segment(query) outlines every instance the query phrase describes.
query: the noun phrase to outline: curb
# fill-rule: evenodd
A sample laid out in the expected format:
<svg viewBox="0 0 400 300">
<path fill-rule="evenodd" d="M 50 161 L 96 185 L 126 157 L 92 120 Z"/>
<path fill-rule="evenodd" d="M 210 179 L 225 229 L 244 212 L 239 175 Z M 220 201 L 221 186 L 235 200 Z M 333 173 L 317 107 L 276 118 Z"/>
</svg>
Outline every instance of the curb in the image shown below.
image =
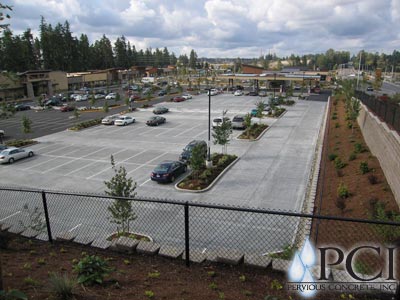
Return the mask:
<svg viewBox="0 0 400 300">
<path fill-rule="evenodd" d="M 209 186 L 203 189 L 199 190 L 191 190 L 179 188 L 178 186 L 184 179 L 188 177 L 191 173 L 190 173 L 175 184 L 175 189 L 179 191 L 185 192 L 196 193 L 200 193 L 205 192 L 211 189 L 219 180 L 232 166 L 236 164 L 236 162 L 241 158 L 239 157 L 238 157 L 226 167 L 210 184 Z"/>
</svg>

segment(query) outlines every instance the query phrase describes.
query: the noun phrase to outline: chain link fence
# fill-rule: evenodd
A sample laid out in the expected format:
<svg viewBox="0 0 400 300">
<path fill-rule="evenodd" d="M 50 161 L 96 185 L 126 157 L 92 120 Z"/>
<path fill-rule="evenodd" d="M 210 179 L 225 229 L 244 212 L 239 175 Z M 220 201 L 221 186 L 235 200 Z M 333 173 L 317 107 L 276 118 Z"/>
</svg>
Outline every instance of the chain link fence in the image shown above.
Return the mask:
<svg viewBox="0 0 400 300">
<path fill-rule="evenodd" d="M 392 103 L 387 101 L 379 100 L 376 96 L 367 94 L 361 91 L 356 91 L 355 96 L 364 104 L 376 115 L 387 124 L 394 128 L 400 135 L 400 108 L 399 104 Z"/>
<path fill-rule="evenodd" d="M 296 250 L 299 254 L 308 238 L 317 254 L 322 247 L 336 247 L 345 252 L 360 246 L 379 247 L 396 246 L 400 240 L 400 223 L 383 222 L 370 220 L 362 220 L 245 208 L 203 204 L 156 199 L 116 199 L 106 196 L 5 188 L 0 188 L 0 221 L 1 229 L 50 242 L 57 239 L 66 240 L 101 248 L 107 248 L 113 246 L 121 226 L 111 214 L 110 207 L 116 200 L 130 203 L 133 216 L 129 224 L 128 232 L 142 243 L 156 245 L 154 253 L 175 253 L 175 257 L 186 259 L 187 264 L 192 261 L 196 262 L 209 261 L 263 267 L 271 266 L 275 269 L 287 272 L 291 266 Z M 352 261 L 353 270 L 362 278 L 371 278 L 378 274 L 386 260 L 387 254 L 382 247 L 380 255 L 373 251 L 361 251 Z M 328 273 L 331 280 L 346 282 L 351 280 L 343 264 L 334 264 L 338 259 L 337 255 L 330 264 Z M 315 266 L 312 270 L 313 279 L 319 279 L 321 270 Z M 384 280 L 384 273 L 377 280 Z"/>
</svg>

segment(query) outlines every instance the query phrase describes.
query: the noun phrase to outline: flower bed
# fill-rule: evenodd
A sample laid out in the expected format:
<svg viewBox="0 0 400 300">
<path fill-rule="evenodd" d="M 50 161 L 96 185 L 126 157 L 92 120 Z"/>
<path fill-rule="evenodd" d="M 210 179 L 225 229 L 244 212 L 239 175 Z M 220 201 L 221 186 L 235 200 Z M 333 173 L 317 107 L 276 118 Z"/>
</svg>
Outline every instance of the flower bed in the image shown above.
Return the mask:
<svg viewBox="0 0 400 300">
<path fill-rule="evenodd" d="M 244 131 L 238 138 L 241 139 L 245 139 L 254 140 L 258 138 L 266 128 L 267 130 L 268 126 L 267 124 L 260 124 L 256 123 L 254 124 L 253 124 Z"/>
<path fill-rule="evenodd" d="M 211 158 L 212 159 L 213 167 L 208 169 L 204 167 L 203 169 L 197 172 L 193 172 L 187 177 L 178 184 L 179 189 L 196 190 L 200 191 L 204 189 L 211 185 L 216 178 L 233 162 L 237 159 L 237 155 L 233 155 L 214 153 Z"/>
<path fill-rule="evenodd" d="M 101 124 L 101 120 L 103 119 L 92 119 L 94 120 L 90 120 L 79 123 L 74 126 L 69 128 L 69 130 L 77 131 L 90 127 L 95 126 Z"/>
</svg>

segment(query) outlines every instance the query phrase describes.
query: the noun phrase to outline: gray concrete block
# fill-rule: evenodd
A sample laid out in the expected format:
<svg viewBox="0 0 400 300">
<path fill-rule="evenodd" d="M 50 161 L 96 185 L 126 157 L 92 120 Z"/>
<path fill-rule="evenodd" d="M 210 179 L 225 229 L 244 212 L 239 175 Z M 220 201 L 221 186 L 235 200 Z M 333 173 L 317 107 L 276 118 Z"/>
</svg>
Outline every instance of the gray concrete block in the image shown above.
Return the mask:
<svg viewBox="0 0 400 300">
<path fill-rule="evenodd" d="M 244 256 L 243 252 L 242 252 L 235 250 L 223 250 L 217 254 L 217 261 L 223 263 L 233 265 L 237 265 L 242 261 Z"/>
<path fill-rule="evenodd" d="M 135 250 L 139 242 L 140 241 L 131 238 L 125 237 L 119 237 L 119 238 L 115 240 L 115 245 L 116 251 L 122 252 L 126 252 L 131 253 Z"/>
<path fill-rule="evenodd" d="M 55 239 L 58 241 L 70 242 L 71 241 L 76 237 L 76 234 L 74 234 L 70 232 L 60 232 L 60 233 L 56 235 Z"/>
<path fill-rule="evenodd" d="M 199 251 L 193 250 L 189 252 L 189 259 L 191 262 L 200 263 L 204 262 L 206 259 L 207 255 L 204 253 Z M 185 252 L 184 252 L 182 256 L 182 257 L 184 260 L 186 259 Z"/>
<path fill-rule="evenodd" d="M 287 272 L 291 264 L 291 261 L 287 260 L 279 259 L 273 259 L 272 262 L 272 269 L 278 271 Z"/>
<path fill-rule="evenodd" d="M 84 245 L 88 245 L 92 243 L 94 239 L 94 237 L 91 237 L 83 235 L 80 235 L 73 239 L 75 240 L 72 240 L 76 243 L 82 244 Z"/>
<path fill-rule="evenodd" d="M 136 252 L 141 253 L 149 255 L 153 255 L 157 254 L 161 246 L 153 242 L 145 241 L 140 241 L 136 248 Z"/>
<path fill-rule="evenodd" d="M 41 233 L 37 231 L 30 228 L 26 230 L 21 233 L 22 236 L 30 238 L 33 238 L 39 235 Z"/>
<path fill-rule="evenodd" d="M 9 232 L 17 234 L 20 234 L 26 229 L 20 225 L 15 225 L 17 224 L 13 225 L 8 229 Z"/>
<path fill-rule="evenodd" d="M 270 257 L 266 256 L 259 255 L 255 254 L 245 254 L 244 259 L 244 264 L 251 267 L 264 268 L 266 268 L 271 264 L 272 260 Z"/>
<path fill-rule="evenodd" d="M 95 240 L 94 240 L 91 245 L 93 247 L 99 248 L 102 249 L 108 249 L 112 244 L 112 242 L 107 240 L 104 238 L 100 238 Z"/>
<path fill-rule="evenodd" d="M 218 258 L 216 253 L 214 252 L 208 252 L 204 253 L 206 254 L 206 260 L 212 262 L 218 262 Z"/>
<path fill-rule="evenodd" d="M 9 229 L 12 225 L 10 224 L 3 223 L 1 224 L 0 225 L 0 231 L 5 231 Z"/>
<path fill-rule="evenodd" d="M 184 249 L 182 248 L 170 246 L 167 246 L 163 245 L 159 250 L 158 255 L 165 257 L 172 258 L 176 259 L 177 258 L 181 256 L 184 251 Z"/>
</svg>

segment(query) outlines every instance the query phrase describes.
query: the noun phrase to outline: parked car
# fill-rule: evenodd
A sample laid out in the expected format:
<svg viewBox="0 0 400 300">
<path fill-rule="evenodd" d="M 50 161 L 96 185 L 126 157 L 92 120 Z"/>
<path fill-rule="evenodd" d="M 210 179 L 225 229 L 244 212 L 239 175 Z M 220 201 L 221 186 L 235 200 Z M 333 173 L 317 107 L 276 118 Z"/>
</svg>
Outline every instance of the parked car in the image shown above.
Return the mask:
<svg viewBox="0 0 400 300">
<path fill-rule="evenodd" d="M 232 122 L 232 128 L 235 129 L 244 129 L 246 128 L 245 121 L 245 116 L 241 115 L 237 115 L 233 117 Z"/>
<path fill-rule="evenodd" d="M 369 91 L 373 91 L 374 90 L 372 86 L 368 86 L 366 90 Z"/>
<path fill-rule="evenodd" d="M 167 94 L 168 93 L 164 90 L 160 90 L 158 94 L 158 96 L 163 96 Z"/>
<path fill-rule="evenodd" d="M 60 109 L 61 112 L 67 112 L 75 110 L 75 107 L 74 106 L 66 105 L 64 107 L 63 105 Z"/>
<path fill-rule="evenodd" d="M 250 96 L 258 96 L 258 92 L 256 91 L 251 91 L 247 94 Z"/>
<path fill-rule="evenodd" d="M 182 94 L 182 96 L 185 100 L 192 99 L 192 95 L 188 93 L 184 94 Z"/>
<path fill-rule="evenodd" d="M 0 152 L 0 163 L 2 164 L 7 163 L 11 164 L 15 161 L 26 157 L 32 157 L 35 153 L 31 150 L 26 148 L 22 148 L 10 147 Z"/>
<path fill-rule="evenodd" d="M 260 91 L 258 94 L 258 96 L 262 97 L 266 97 L 267 96 L 267 92 L 265 91 Z"/>
<path fill-rule="evenodd" d="M 215 128 L 221 125 L 223 121 L 223 118 L 221 117 L 216 117 L 218 118 L 214 118 L 212 122 L 212 127 Z M 227 122 L 231 121 L 230 120 L 228 117 L 224 117 L 224 121 Z"/>
<path fill-rule="evenodd" d="M 132 95 L 129 97 L 129 102 L 134 102 L 135 100 L 139 100 L 140 98 L 140 96 L 136 94 Z"/>
<path fill-rule="evenodd" d="M 75 101 L 77 102 L 81 101 L 85 101 L 88 100 L 89 96 L 86 94 L 80 94 L 82 95 L 78 95 L 74 97 Z"/>
<path fill-rule="evenodd" d="M 94 97 L 96 100 L 99 99 L 105 98 L 105 95 L 101 93 L 96 93 L 94 96 Z"/>
<path fill-rule="evenodd" d="M 134 118 L 130 116 L 120 116 L 114 120 L 114 125 L 121 126 L 125 126 L 127 125 L 135 122 L 135 118 Z"/>
<path fill-rule="evenodd" d="M 3 144 L 0 144 L 0 151 L 2 151 L 8 148 L 9 147 Z"/>
<path fill-rule="evenodd" d="M 108 100 L 115 99 L 116 97 L 116 93 L 109 93 L 106 97 L 105 95 L 105 99 Z"/>
<path fill-rule="evenodd" d="M 149 126 L 157 126 L 161 124 L 166 122 L 166 119 L 164 117 L 158 116 L 153 116 L 145 123 Z"/>
<path fill-rule="evenodd" d="M 234 96 L 242 96 L 243 95 L 243 91 L 241 90 L 236 90 L 234 94 Z"/>
<path fill-rule="evenodd" d="M 102 124 L 107 125 L 114 125 L 115 120 L 119 118 L 121 116 L 119 115 L 110 115 L 112 116 L 108 116 L 102 119 Z"/>
<path fill-rule="evenodd" d="M 58 100 L 54 99 L 51 99 L 47 100 L 44 104 L 44 106 L 61 106 L 62 104 L 63 103 Z"/>
<path fill-rule="evenodd" d="M 193 148 L 199 145 L 200 145 L 202 152 L 203 157 L 206 158 L 207 152 L 207 143 L 203 140 L 193 140 L 187 145 L 185 147 L 179 157 L 179 160 L 182 161 L 186 163 L 190 161 L 192 154 Z"/>
<path fill-rule="evenodd" d="M 159 107 L 155 107 L 153 111 L 154 114 L 163 114 L 168 112 L 170 110 L 166 107 L 162 106 L 157 106 Z"/>
<path fill-rule="evenodd" d="M 186 99 L 181 96 L 177 96 L 173 98 L 173 102 L 181 102 L 186 101 L 184 100 Z"/>
<path fill-rule="evenodd" d="M 154 181 L 161 182 L 174 182 L 176 178 L 183 174 L 187 171 L 187 167 L 186 164 L 179 161 L 164 161 L 157 165 L 151 174 L 150 178 Z"/>
<path fill-rule="evenodd" d="M 255 108 L 253 109 L 252 109 L 250 113 L 252 117 L 256 117 L 257 115 L 258 110 Z"/>
<path fill-rule="evenodd" d="M 22 111 L 29 110 L 32 108 L 28 105 L 24 104 L 16 104 L 14 107 L 15 111 Z"/>
</svg>

